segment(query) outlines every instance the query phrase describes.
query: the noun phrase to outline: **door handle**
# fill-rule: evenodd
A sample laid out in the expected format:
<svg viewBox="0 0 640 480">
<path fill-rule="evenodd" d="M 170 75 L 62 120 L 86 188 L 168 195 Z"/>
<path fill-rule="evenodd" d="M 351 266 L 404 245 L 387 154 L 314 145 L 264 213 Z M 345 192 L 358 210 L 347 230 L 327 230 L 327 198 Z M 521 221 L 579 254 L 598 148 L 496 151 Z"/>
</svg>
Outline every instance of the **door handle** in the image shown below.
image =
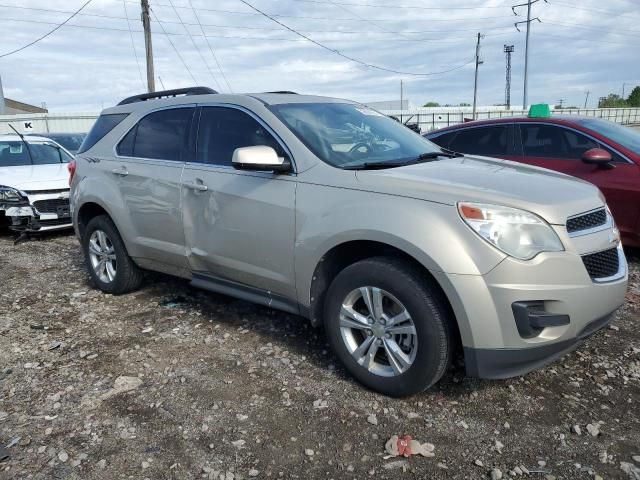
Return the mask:
<svg viewBox="0 0 640 480">
<path fill-rule="evenodd" d="M 184 182 L 183 185 L 187 188 L 194 190 L 194 191 L 203 192 L 208 190 L 208 186 L 206 185 L 200 181 L 201 182 Z"/>
<path fill-rule="evenodd" d="M 121 166 L 123 167 L 116 168 L 112 170 L 112 173 L 123 177 L 128 175 L 129 173 L 126 167 L 125 166 Z"/>
</svg>

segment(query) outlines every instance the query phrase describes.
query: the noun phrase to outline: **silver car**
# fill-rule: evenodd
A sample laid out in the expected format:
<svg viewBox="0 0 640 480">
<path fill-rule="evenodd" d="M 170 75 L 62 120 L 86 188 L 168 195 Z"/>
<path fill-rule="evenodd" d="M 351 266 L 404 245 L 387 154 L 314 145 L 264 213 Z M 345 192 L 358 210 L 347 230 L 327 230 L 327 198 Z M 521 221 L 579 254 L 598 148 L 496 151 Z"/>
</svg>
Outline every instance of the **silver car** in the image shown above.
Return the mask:
<svg viewBox="0 0 640 480">
<path fill-rule="evenodd" d="M 102 112 L 71 167 L 71 206 L 73 222 L 97 288 L 118 295 L 139 287 L 145 268 L 183 277 L 197 287 L 234 296 L 308 318 L 314 326 L 323 326 L 332 348 L 349 372 L 367 387 L 392 396 L 410 395 L 430 387 L 443 376 L 456 352 L 463 353 L 468 376 L 503 378 L 522 374 L 546 364 L 578 346 L 584 338 L 606 325 L 623 302 L 627 284 L 627 266 L 615 224 L 600 192 L 591 184 L 554 172 L 497 159 L 465 155 L 443 150 L 404 126 L 356 102 L 282 92 L 228 96 L 201 87 L 133 96 Z"/>
</svg>

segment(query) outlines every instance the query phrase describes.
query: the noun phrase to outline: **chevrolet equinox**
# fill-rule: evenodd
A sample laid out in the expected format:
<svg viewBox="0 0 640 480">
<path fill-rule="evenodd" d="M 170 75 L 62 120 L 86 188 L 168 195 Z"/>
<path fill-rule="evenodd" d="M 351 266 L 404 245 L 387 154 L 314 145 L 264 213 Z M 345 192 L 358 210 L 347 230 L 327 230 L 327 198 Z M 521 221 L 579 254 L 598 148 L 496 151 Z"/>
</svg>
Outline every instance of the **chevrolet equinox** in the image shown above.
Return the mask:
<svg viewBox="0 0 640 480">
<path fill-rule="evenodd" d="M 593 185 L 566 175 L 505 160 L 461 154 L 440 148 L 399 123 L 363 105 L 349 101 L 283 92 L 255 94 L 218 94 L 205 86 L 133 96 L 102 112 L 70 167 L 72 219 L 93 281 L 99 289 L 117 295 L 137 289 L 146 269 L 183 277 L 196 287 L 234 296 L 308 318 L 314 326 L 323 326 L 332 349 L 348 371 L 367 387 L 391 396 L 409 395 L 426 389 L 442 378 L 456 350 L 463 352 L 468 376 L 502 378 L 523 374 L 550 362 L 578 346 L 584 338 L 608 324 L 625 297 L 628 272 L 617 229 L 602 195 Z"/>
</svg>

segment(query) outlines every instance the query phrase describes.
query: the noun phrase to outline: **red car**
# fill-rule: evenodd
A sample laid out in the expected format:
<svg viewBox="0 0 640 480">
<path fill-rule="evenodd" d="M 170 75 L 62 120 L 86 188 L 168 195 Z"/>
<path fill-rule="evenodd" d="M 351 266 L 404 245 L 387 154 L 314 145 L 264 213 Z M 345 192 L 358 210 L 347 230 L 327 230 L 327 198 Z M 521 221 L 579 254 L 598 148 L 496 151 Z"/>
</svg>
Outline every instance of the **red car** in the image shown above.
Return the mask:
<svg viewBox="0 0 640 480">
<path fill-rule="evenodd" d="M 592 117 L 566 116 L 543 117 L 545 118 L 517 117 L 475 121 L 444 128 L 424 135 L 428 139 L 442 147 L 458 152 L 506 159 L 550 169 L 581 178 L 598 186 L 605 196 L 622 235 L 623 243 L 627 246 L 640 247 L 640 132 L 609 121 Z"/>
</svg>

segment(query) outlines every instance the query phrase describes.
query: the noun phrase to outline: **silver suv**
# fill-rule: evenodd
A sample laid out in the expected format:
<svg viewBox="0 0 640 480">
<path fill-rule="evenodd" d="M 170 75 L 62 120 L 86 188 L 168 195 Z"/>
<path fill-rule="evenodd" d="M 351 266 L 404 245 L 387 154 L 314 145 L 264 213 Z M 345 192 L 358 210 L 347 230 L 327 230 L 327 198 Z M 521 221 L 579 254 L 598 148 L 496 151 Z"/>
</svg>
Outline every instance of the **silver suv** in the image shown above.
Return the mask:
<svg viewBox="0 0 640 480">
<path fill-rule="evenodd" d="M 186 278 L 196 287 L 234 296 L 305 317 L 315 326 L 324 326 L 329 343 L 348 371 L 367 387 L 392 396 L 410 395 L 436 383 L 447 369 L 455 351 L 463 352 L 468 375 L 494 379 L 519 375 L 546 364 L 576 347 L 583 339 L 608 323 L 625 298 L 628 268 L 611 215 L 597 187 L 565 175 L 502 160 L 465 155 L 443 150 L 390 118 L 355 102 L 283 92 L 224 96 L 202 87 L 131 97 L 102 112 L 71 167 L 71 214 L 93 281 L 102 291 L 119 294 L 138 288 L 144 268 Z"/>
</svg>

